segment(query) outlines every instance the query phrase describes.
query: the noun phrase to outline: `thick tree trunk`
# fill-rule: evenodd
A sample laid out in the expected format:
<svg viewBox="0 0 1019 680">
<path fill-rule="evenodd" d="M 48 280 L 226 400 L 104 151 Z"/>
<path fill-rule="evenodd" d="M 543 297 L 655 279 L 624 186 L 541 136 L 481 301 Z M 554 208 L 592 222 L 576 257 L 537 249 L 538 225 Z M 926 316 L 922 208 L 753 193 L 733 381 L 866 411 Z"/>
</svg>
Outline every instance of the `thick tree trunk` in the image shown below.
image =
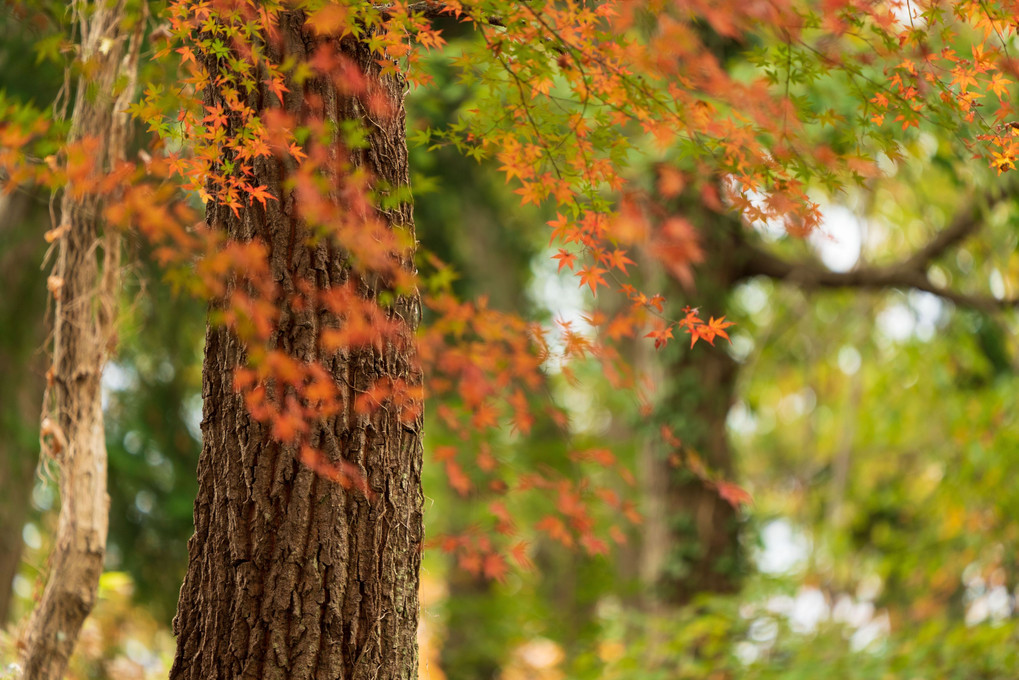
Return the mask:
<svg viewBox="0 0 1019 680">
<path fill-rule="evenodd" d="M 647 523 L 645 528 L 641 575 L 655 602 L 672 606 L 688 604 L 699 593 L 728 593 L 738 589 L 745 565 L 739 539 L 739 517 L 734 508 L 691 470 L 689 455 L 697 456 L 710 472 L 732 482 L 735 467 L 726 429 L 726 419 L 735 396 L 738 367 L 721 340 L 711 347 L 702 342 L 691 351 L 684 336 L 677 338 L 661 373 L 665 389 L 659 408 L 659 423 L 668 426 L 681 441 L 687 458 L 646 446 L 641 461 Z M 742 269 L 741 226 L 731 217 L 718 215 L 695 203 L 682 209 L 686 217 L 698 228 L 707 259 L 695 271 L 695 290 L 686 292 L 675 282 L 669 296 L 675 300 L 695 299 L 705 315 L 720 316 L 726 313 L 727 302 Z"/>
<path fill-rule="evenodd" d="M 280 201 L 244 206 L 237 218 L 227 207 L 209 203 L 207 221 L 237 240 L 259 239 L 268 245 L 270 271 L 279 288 L 280 319 L 269 346 L 305 361 L 319 361 L 332 372 L 344 404 L 339 413 L 314 424 L 310 441 L 333 462 L 345 461 L 362 468 L 370 493 L 344 489 L 301 464 L 294 449 L 272 440 L 268 426 L 251 418 L 233 384 L 234 369 L 246 363 L 247 349 L 226 327 L 210 324 L 206 338 L 203 386 L 203 448 L 199 464 L 194 536 L 189 541 L 189 564 L 173 625 L 179 641 L 170 680 L 301 680 L 307 678 L 358 680 L 417 679 L 418 580 L 422 539 L 421 416 L 406 423 L 394 407 L 361 414 L 353 408 L 355 396 L 385 378 L 421 383 L 411 336 L 420 313 L 418 296 L 398 296 L 388 308 L 391 318 L 406 320 L 404 342 L 330 352 L 320 349 L 316 331 L 331 321 L 325 311 L 288 304 L 303 280 L 324 290 L 355 279 L 341 248 L 322 239 L 316 239 L 296 213 L 294 194 L 283 188 L 283 168 L 274 160 L 256 160 L 254 185 L 265 184 Z M 356 159 L 376 179 L 391 187 L 409 186 L 403 103 L 404 83 L 397 77 L 380 77 L 376 58 L 365 44 L 346 38 L 335 48 L 360 65 L 371 81 L 370 87 L 389 102 L 395 114 L 369 120 L 362 102 L 339 93 L 318 79 L 290 84 L 285 108 L 300 116 L 308 90 L 320 96 L 337 123 L 350 119 L 364 124 L 368 145 Z M 305 61 L 319 40 L 306 29 L 300 11 L 280 15 L 280 42 L 266 47 L 277 63 L 290 56 Z M 412 206 L 404 203 L 385 212 L 388 221 L 413 232 Z M 262 90 L 248 100 L 258 111 L 268 107 L 276 95 Z M 358 280 L 360 293 L 369 298 L 380 295 L 377 287 Z M 208 89 L 205 102 L 211 106 L 222 101 L 222 93 Z M 215 79 L 216 60 L 205 60 Z"/>
<path fill-rule="evenodd" d="M 78 186 L 72 181 L 65 187 L 61 203 L 60 226 L 54 231 L 58 253 L 49 285 L 55 299 L 51 402 L 44 405 L 50 415 L 42 423 L 42 440 L 59 467 L 61 505 L 49 576 L 39 604 L 33 611 L 25 633 L 24 672 L 30 680 L 62 678 L 82 624 L 94 605 L 106 548 L 109 502 L 106 490 L 107 463 L 101 397 L 101 373 L 113 342 L 120 277 L 120 233 L 101 229 L 104 198 L 87 182 Z M 90 67 L 78 82 L 68 141 L 89 144 L 89 158 L 94 164 L 88 179 L 95 182 L 116 163 L 124 160 L 129 121 L 126 109 L 134 94 L 143 17 L 138 17 L 132 33 L 126 33 L 127 3 L 74 3 L 73 10 L 81 34 L 80 61 Z"/>
</svg>

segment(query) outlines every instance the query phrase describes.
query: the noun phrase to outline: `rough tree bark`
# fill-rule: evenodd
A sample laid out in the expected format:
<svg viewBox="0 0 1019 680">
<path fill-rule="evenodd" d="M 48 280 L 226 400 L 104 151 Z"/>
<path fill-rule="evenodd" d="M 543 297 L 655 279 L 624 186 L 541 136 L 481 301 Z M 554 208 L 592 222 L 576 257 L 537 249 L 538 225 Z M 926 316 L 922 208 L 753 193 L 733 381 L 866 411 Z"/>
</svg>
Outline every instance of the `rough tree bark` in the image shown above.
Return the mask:
<svg viewBox="0 0 1019 680">
<path fill-rule="evenodd" d="M 234 368 L 245 364 L 246 350 L 237 337 L 221 325 L 208 325 L 203 373 L 203 448 L 199 463 L 199 491 L 195 506 L 195 533 L 189 543 L 189 564 L 173 626 L 179 640 L 170 680 L 416 679 L 417 671 L 418 582 L 422 536 L 421 417 L 404 423 L 394 408 L 360 414 L 353 407 L 355 395 L 384 377 L 420 383 L 411 335 L 421 312 L 418 295 L 396 297 L 387 310 L 407 322 L 403 342 L 330 353 L 318 347 L 317 331 L 330 321 L 327 312 L 288 304 L 302 279 L 325 289 L 356 279 L 338 245 L 317 239 L 296 214 L 295 195 L 283 187 L 285 170 L 275 159 L 255 162 L 255 185 L 265 184 L 280 201 L 245 206 L 238 215 L 210 201 L 206 220 L 235 240 L 259 239 L 268 246 L 270 271 L 279 288 L 280 318 L 269 347 L 306 361 L 319 361 L 331 371 L 345 404 L 340 413 L 314 425 L 310 441 L 334 463 L 342 460 L 361 467 L 371 493 L 347 491 L 301 464 L 294 449 L 271 440 L 269 427 L 251 418 L 233 385 Z M 376 58 L 365 44 L 349 38 L 334 43 L 337 50 L 357 63 L 369 77 L 373 94 L 385 97 L 395 114 L 369 120 L 362 102 L 317 79 L 288 84 L 285 108 L 300 117 L 309 92 L 321 97 L 333 119 L 363 122 L 368 144 L 354 159 L 390 188 L 409 186 L 403 102 L 404 84 L 400 77 L 381 77 Z M 303 13 L 297 10 L 279 15 L 279 40 L 266 46 L 270 60 L 307 59 L 320 41 L 304 25 Z M 413 232 L 412 205 L 405 202 L 384 213 L 389 222 Z M 276 97 L 263 88 L 247 100 L 257 110 L 265 110 Z M 209 106 L 222 102 L 222 93 L 211 86 L 204 94 Z M 378 287 L 358 280 L 362 296 L 378 297 Z M 214 80 L 218 66 L 214 57 L 203 58 Z"/>
<path fill-rule="evenodd" d="M 101 399 L 101 373 L 113 341 L 120 266 L 120 234 L 100 227 L 104 197 L 72 182 L 64 188 L 59 225 L 50 235 L 56 239 L 57 257 L 49 284 L 55 300 L 52 368 L 49 374 L 51 403 L 46 403 L 42 428 L 43 451 L 59 465 L 61 506 L 49 577 L 39 604 L 34 609 L 25 633 L 24 673 L 31 680 L 62 678 L 82 624 L 94 604 L 105 553 L 109 502 L 106 491 L 106 451 Z M 134 93 L 143 20 L 136 21 L 133 32 L 125 32 L 128 1 L 73 4 L 80 36 L 80 61 L 87 66 L 77 85 L 68 143 L 85 142 L 89 160 L 94 164 L 91 179 L 96 179 L 124 157 L 130 118 L 125 111 Z"/>
</svg>

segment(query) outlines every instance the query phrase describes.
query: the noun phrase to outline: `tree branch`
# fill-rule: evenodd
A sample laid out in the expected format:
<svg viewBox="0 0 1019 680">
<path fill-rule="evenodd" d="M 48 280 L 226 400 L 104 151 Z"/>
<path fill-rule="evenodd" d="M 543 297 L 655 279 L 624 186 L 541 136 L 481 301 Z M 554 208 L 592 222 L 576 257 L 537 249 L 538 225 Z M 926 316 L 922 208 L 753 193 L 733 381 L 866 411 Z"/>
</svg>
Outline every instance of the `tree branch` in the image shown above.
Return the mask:
<svg viewBox="0 0 1019 680">
<path fill-rule="evenodd" d="M 926 244 L 908 257 L 894 264 L 879 266 L 864 266 L 850 271 L 840 272 L 829 270 L 816 260 L 789 261 L 753 244 L 744 242 L 740 244 L 746 255 L 738 279 L 756 276 L 766 276 L 773 279 L 793 283 L 805 289 L 826 289 L 849 288 L 877 290 L 891 288 L 909 288 L 934 294 L 957 305 L 990 312 L 1019 307 L 1019 298 L 998 299 L 992 296 L 969 294 L 934 284 L 929 277 L 928 270 L 935 260 L 979 230 L 983 223 L 982 211 L 976 201 L 971 201 L 956 216 L 950 225 L 941 231 Z M 988 197 L 992 205 L 1007 199 L 1011 192 L 998 190 Z"/>
<path fill-rule="evenodd" d="M 428 18 L 452 17 L 454 16 L 448 9 L 447 5 L 437 0 L 423 0 L 416 2 L 412 2 L 404 8 L 411 14 L 419 13 Z M 372 4 L 373 9 L 377 10 L 386 18 L 390 17 L 394 8 L 394 3 Z M 487 16 L 483 19 L 486 24 L 500 27 L 504 26 L 503 20 L 499 17 L 493 16 Z"/>
<path fill-rule="evenodd" d="M 939 232 L 924 246 L 902 263 L 905 266 L 918 271 L 925 271 L 938 258 L 951 248 L 965 240 L 979 230 L 983 223 L 981 211 L 974 201 L 970 201 L 965 208 L 959 211 L 950 225 Z M 995 196 L 992 202 L 996 203 L 1003 199 L 999 196 Z"/>
</svg>

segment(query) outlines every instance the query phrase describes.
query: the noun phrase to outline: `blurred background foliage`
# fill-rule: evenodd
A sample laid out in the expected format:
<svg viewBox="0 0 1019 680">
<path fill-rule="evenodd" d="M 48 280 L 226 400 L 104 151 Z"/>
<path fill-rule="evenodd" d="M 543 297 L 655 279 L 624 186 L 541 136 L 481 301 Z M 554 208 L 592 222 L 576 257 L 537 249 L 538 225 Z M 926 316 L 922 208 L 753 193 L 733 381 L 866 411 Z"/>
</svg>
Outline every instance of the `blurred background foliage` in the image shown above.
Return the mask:
<svg viewBox="0 0 1019 680">
<path fill-rule="evenodd" d="M 595 366 L 580 367 L 576 384 L 550 368 L 545 389 L 568 408 L 570 427 L 539 420 L 527 436 L 490 432 L 473 444 L 490 447 L 512 475 L 543 466 L 588 475 L 565 455 L 570 445 L 602 442 L 639 475 L 639 485 L 616 484 L 645 510 L 645 523 L 629 527 L 627 541 L 608 556 L 591 556 L 531 535 L 533 567 L 494 581 L 471 575 L 438 549 L 427 551 L 422 579 L 422 678 L 465 680 L 816 678 L 1013 678 L 1019 663 L 1016 599 L 1019 582 L 1019 422 L 1015 316 L 960 309 L 926 294 L 906 291 L 813 293 L 761 278 L 733 283 L 717 275 L 724 263 L 710 256 L 690 290 L 651 271 L 646 282 L 667 289 L 673 300 L 737 322 L 731 346 L 684 348 L 681 340 L 657 354 L 638 341 L 623 350 L 658 382 L 655 414 L 642 413 L 634 396 L 610 389 Z M 108 562 L 97 608 L 77 649 L 74 678 L 164 678 L 173 643 L 169 628 L 186 559 L 199 443 L 203 306 L 175 292 L 135 241 L 117 356 L 105 379 L 112 521 Z M 55 516 L 54 483 L 34 474 L 46 313 L 42 234 L 49 226 L 48 197 L 21 192 L 0 201 L 0 314 L 0 428 L 0 616 L 9 623 L 0 641 L 3 665 L 14 659 L 19 624 L 39 592 Z M 542 210 L 522 207 L 493 164 L 466 159 L 452 148 L 412 148 L 418 233 L 424 249 L 452 266 L 457 278 L 443 280 L 422 261 L 428 285 L 450 286 L 464 298 L 487 295 L 493 308 L 526 312 L 544 322 L 579 316 L 591 304 L 549 260 Z M 817 257 L 834 269 L 895 259 L 926 241 L 934 225 L 945 223 L 974 187 L 1001 181 L 954 163 L 956 141 L 932 130 L 901 148 L 902 162 L 885 162 L 886 176 L 834 198 L 818 194 L 832 220 L 809 240 L 791 239 L 762 225 L 736 225 L 753 241 L 790 257 Z M 691 506 L 663 501 L 653 483 L 667 453 L 652 443 L 663 423 L 677 430 L 689 447 L 754 496 L 720 531 L 727 554 L 710 556 L 689 532 Z M 58 8 L 44 22 L 0 21 L 0 101 L 47 106 L 62 83 Z M 937 263 L 937 277 L 962 288 L 1013 296 L 1019 283 L 1019 206 L 1007 202 L 987 214 L 984 231 Z M 443 465 L 431 462 L 426 470 L 427 533 L 433 537 L 492 525 L 488 506 L 499 494 L 482 479 L 464 496 L 450 488 Z M 428 61 L 438 86 L 409 95 L 410 126 L 442 127 L 476 95 L 438 58 Z M 535 499 L 503 498 L 522 528 L 547 512 Z M 723 243 L 733 223 L 698 222 L 704 244 Z M 430 407 L 426 447 L 430 452 L 450 438 Z M 450 53 L 472 35 L 449 27 Z M 673 210 L 695 216 L 698 206 L 681 197 Z M 653 169 L 636 167 L 633 174 L 653 184 Z M 724 561 L 721 580 L 704 576 Z M 598 305 L 621 304 L 607 295 Z"/>
</svg>

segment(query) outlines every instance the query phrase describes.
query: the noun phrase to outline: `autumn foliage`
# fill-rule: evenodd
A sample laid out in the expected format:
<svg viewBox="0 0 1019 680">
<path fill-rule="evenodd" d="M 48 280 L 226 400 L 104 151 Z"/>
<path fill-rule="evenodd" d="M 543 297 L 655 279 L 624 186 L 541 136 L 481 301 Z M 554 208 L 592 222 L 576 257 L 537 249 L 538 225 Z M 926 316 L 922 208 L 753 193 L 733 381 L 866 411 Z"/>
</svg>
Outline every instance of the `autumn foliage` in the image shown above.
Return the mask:
<svg viewBox="0 0 1019 680">
<path fill-rule="evenodd" d="M 336 353 L 361 346 L 417 342 L 425 384 L 387 381 L 372 386 L 357 398 L 357 410 L 394 409 L 411 421 L 435 397 L 435 417 L 460 445 L 442 445 L 432 452 L 458 494 L 487 493 L 492 526 L 438 540 L 473 572 L 500 579 L 510 561 L 528 567 L 527 545 L 502 498 L 530 490 L 550 499 L 549 511 L 533 528 L 557 541 L 599 554 L 625 537 L 620 524 L 641 521 L 633 505 L 611 487 L 545 470 L 505 475 L 497 448 L 474 435 L 501 427 L 525 437 L 539 418 L 566 426 L 567 413 L 541 393 L 551 367 L 569 376 L 576 362 L 597 361 L 615 388 L 641 391 L 643 383 L 619 352 L 619 342 L 633 338 L 661 347 L 681 337 L 690 352 L 718 351 L 732 324 L 716 310 L 699 309 L 692 271 L 706 259 L 697 228 L 673 208 L 676 197 L 693 196 L 710 211 L 738 213 L 746 224 L 772 222 L 806 235 L 822 220 L 813 190 L 836 190 L 878 174 L 878 158 L 897 159 L 899 139 L 931 127 L 958 129 L 958 143 L 1000 172 L 1015 168 L 1019 133 L 1011 102 L 1018 65 L 1007 49 L 1016 36 L 1019 7 L 1010 2 L 676 2 L 618 0 L 508 3 L 498 0 L 405 3 L 172 0 L 149 40 L 160 68 L 130 111 L 148 132 L 143 149 L 109 173 L 95 173 L 89 139 L 60 147 L 61 130 L 36 111 L 5 104 L 0 112 L 0 162 L 6 191 L 26 182 L 112 197 L 104 215 L 111 225 L 146 236 L 178 286 L 212 302 L 214 321 L 229 326 L 248 346 L 248 364 L 233 376 L 253 418 L 270 425 L 274 439 L 300 448 L 302 461 L 332 480 L 370 493 L 358 471 L 326 463 L 306 438 L 310 423 L 336 413 L 336 386 L 327 368 L 264 347 L 277 330 L 281 307 L 325 309 L 340 322 L 318 329 L 320 346 Z M 595 296 L 609 296 L 621 303 L 597 308 L 582 329 L 565 320 L 550 326 L 489 308 L 485 300 L 458 300 L 442 282 L 443 266 L 386 217 L 392 206 L 412 200 L 405 188 L 384 186 L 353 161 L 365 130 L 328 125 L 330 106 L 314 85 L 324 80 L 359 104 L 369 121 L 392 115 L 363 69 L 333 48 L 335 39 L 367 41 L 384 73 L 402 72 L 414 88 L 430 87 L 422 56 L 445 48 L 441 25 L 464 24 L 477 37 L 447 59 L 478 96 L 448 129 L 411 127 L 410 142 L 429 147 L 452 146 L 470 157 L 495 161 L 522 202 L 550 207 L 549 242 L 558 270 Z M 271 206 L 298 214 L 325 243 L 342 250 L 354 274 L 348 284 L 324 289 L 309 279 L 285 297 L 268 273 L 266 242 L 227 240 L 217 224 L 203 223 L 198 205 L 213 201 L 232 210 Z M 267 58 L 266 42 L 285 55 L 277 22 L 291 9 L 301 9 L 308 30 L 319 39 L 309 60 Z M 385 310 L 386 298 L 424 289 L 427 326 L 413 338 Z M 635 263 L 654 259 L 689 292 L 676 306 L 645 285 Z M 628 484 L 631 474 L 605 449 L 573 450 L 572 459 Z M 258 164 L 276 164 L 286 174 L 287 205 L 251 177 Z M 700 470 L 733 505 L 749 501 L 744 491 Z M 745 53 L 754 68 L 727 69 L 726 51 Z M 214 86 L 225 103 L 203 105 L 203 92 Z M 284 113 L 283 102 L 302 100 L 301 115 Z M 595 531 L 596 518 L 609 515 L 609 531 Z M 648 182 L 635 167 L 650 164 L 656 169 Z M 681 451 L 683 443 L 663 431 L 666 444 Z M 272 100 L 254 101 L 262 84 Z M 405 265 L 416 258 L 422 274 Z"/>
</svg>

